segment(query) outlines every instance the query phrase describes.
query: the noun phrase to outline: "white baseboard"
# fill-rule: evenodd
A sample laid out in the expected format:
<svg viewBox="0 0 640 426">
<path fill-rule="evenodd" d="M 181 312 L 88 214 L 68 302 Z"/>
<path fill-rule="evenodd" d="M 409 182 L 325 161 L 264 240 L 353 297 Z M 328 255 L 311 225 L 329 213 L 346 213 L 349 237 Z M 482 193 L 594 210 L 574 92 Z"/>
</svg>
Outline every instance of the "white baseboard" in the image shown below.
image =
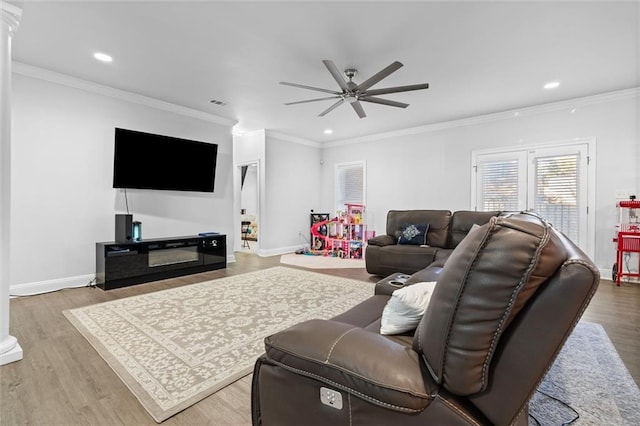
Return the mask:
<svg viewBox="0 0 640 426">
<path fill-rule="evenodd" d="M 612 269 L 599 269 L 601 280 L 606 280 L 613 281 L 612 273 Z M 624 276 L 622 278 L 621 276 L 621 281 L 628 282 L 636 284 L 640 283 L 640 278 L 636 277 L 632 277 Z M 636 273 L 637 271 L 632 268 L 631 272 Z M 625 267 L 625 272 L 627 272 L 626 268 Z"/>
<path fill-rule="evenodd" d="M 91 274 L 89 275 L 85 275 L 51 280 L 14 285 L 10 286 L 10 297 L 28 296 L 33 295 L 51 292 L 67 288 L 87 287 L 95 278 L 95 274 Z"/>
<path fill-rule="evenodd" d="M 260 249 L 255 253 L 262 257 L 266 257 L 285 254 L 295 252 L 296 250 L 304 248 L 304 245 L 296 245 L 294 246 L 284 247 L 273 249 L 263 250 L 265 249 Z"/>
<path fill-rule="evenodd" d="M 23 351 L 20 345 L 16 342 L 13 348 L 0 354 L 0 365 L 4 365 L 24 359 L 23 358 Z"/>
<path fill-rule="evenodd" d="M 28 296 L 46 293 L 56 291 L 67 288 L 77 288 L 87 286 L 95 280 L 95 274 L 89 274 L 91 275 L 86 275 L 50 280 L 30 283 L 26 283 L 10 286 L 10 297 L 15 297 Z M 231 254 L 227 256 L 227 263 L 232 263 L 236 262 L 235 255 Z"/>
<path fill-rule="evenodd" d="M 611 269 L 607 270 L 603 269 L 599 269 L 601 279 L 605 279 L 610 280 L 612 279 L 612 271 Z"/>
</svg>

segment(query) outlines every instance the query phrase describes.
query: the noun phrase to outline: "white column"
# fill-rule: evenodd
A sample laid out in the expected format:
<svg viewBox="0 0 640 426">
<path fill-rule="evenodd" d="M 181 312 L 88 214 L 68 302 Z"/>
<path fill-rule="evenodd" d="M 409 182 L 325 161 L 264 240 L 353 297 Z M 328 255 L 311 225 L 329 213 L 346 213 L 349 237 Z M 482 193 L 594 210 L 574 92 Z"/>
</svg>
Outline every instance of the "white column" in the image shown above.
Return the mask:
<svg viewBox="0 0 640 426">
<path fill-rule="evenodd" d="M 0 140 L 0 366 L 23 359 L 23 352 L 15 337 L 9 335 L 10 281 L 10 222 L 11 200 L 11 79 L 11 43 L 13 35 L 18 26 L 22 10 L 16 6 L 0 1 Z"/>
</svg>

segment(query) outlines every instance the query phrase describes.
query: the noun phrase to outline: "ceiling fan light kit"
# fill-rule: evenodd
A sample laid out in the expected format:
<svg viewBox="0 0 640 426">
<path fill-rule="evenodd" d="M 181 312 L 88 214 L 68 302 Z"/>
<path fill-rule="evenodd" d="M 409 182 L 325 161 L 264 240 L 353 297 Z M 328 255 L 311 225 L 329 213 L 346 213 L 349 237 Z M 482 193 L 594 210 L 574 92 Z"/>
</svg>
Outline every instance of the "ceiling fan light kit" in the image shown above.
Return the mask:
<svg viewBox="0 0 640 426">
<path fill-rule="evenodd" d="M 332 99 L 338 99 L 336 102 L 319 114 L 320 117 L 324 116 L 339 106 L 345 103 L 349 104 L 360 118 L 365 118 L 366 115 L 360 102 L 367 102 L 396 107 L 401 108 L 407 108 L 409 104 L 376 97 L 380 95 L 410 91 L 428 89 L 429 83 L 400 86 L 379 89 L 367 90 L 403 66 L 403 64 L 397 61 L 394 62 L 360 84 L 357 84 L 351 80 L 358 74 L 357 69 L 349 68 L 344 70 L 345 79 L 342 74 L 331 60 L 323 60 L 324 64 L 340 88 L 340 91 L 319 88 L 295 83 L 279 82 L 284 85 L 327 93 L 331 94 L 331 96 L 300 101 L 285 103 L 285 105 L 290 105 L 320 101 Z"/>
</svg>

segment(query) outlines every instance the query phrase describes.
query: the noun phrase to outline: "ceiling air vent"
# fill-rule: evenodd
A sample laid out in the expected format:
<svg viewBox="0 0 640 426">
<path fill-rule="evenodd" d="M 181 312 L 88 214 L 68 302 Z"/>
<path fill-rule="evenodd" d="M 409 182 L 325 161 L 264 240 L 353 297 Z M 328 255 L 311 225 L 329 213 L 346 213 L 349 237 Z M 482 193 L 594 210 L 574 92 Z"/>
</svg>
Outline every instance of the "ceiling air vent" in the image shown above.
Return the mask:
<svg viewBox="0 0 640 426">
<path fill-rule="evenodd" d="M 225 106 L 226 104 L 227 103 L 219 100 L 213 99 L 209 101 L 211 102 L 210 103 L 220 106 Z"/>
</svg>

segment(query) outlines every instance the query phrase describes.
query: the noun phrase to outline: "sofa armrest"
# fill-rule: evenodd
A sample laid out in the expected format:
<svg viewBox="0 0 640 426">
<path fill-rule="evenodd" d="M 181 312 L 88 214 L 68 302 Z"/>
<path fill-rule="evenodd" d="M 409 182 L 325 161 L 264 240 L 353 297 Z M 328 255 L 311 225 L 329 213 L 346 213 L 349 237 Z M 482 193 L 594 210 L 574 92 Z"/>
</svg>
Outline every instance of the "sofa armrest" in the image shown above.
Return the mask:
<svg viewBox="0 0 640 426">
<path fill-rule="evenodd" d="M 379 235 L 375 237 L 368 240 L 367 244 L 371 245 L 380 246 L 394 245 L 397 243 L 397 239 L 394 237 L 390 235 L 385 234 L 383 235 Z"/>
<path fill-rule="evenodd" d="M 399 289 L 404 287 L 407 281 L 412 276 L 406 274 L 400 273 L 395 273 L 378 281 L 375 286 L 374 293 L 376 295 L 386 295 L 391 296 L 395 290 Z"/>
<path fill-rule="evenodd" d="M 266 338 L 265 343 L 267 357 L 273 362 L 292 372 L 310 377 L 347 392 L 364 400 L 385 408 L 408 413 L 419 412 L 428 406 L 435 392 L 435 385 L 425 380 L 421 370 L 420 361 L 417 354 L 410 346 L 406 346 L 373 332 L 354 326 L 336 321 L 315 319 L 300 323 Z"/>
</svg>

